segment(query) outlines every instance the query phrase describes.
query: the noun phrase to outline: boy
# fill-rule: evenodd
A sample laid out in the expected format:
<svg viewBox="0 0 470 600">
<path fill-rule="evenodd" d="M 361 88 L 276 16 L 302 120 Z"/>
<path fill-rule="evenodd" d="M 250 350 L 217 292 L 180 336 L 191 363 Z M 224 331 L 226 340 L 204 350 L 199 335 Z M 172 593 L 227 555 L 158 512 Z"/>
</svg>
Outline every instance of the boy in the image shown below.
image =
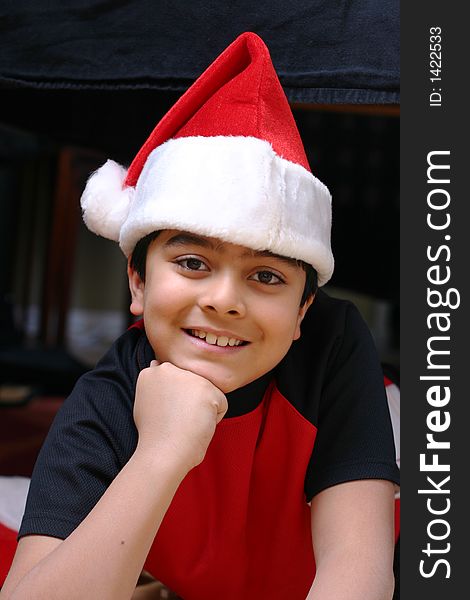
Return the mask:
<svg viewBox="0 0 470 600">
<path fill-rule="evenodd" d="M 81 379 L 53 426 L 36 465 L 15 560 L 2 594 L 6 598 L 131 598 L 143 568 L 186 600 L 277 598 L 383 599 L 392 597 L 393 519 L 393 481 L 397 481 L 392 436 L 380 369 L 370 337 L 356 310 L 348 303 L 332 299 L 316 289 L 330 278 L 334 264 L 330 247 L 331 200 L 327 188 L 312 175 L 290 110 L 263 42 L 251 32 L 237 38 L 163 118 L 126 171 L 109 161 L 90 179 L 81 202 L 88 228 L 117 241 L 127 256 L 132 313 L 144 319 L 120 338 L 94 370 Z"/>
</svg>

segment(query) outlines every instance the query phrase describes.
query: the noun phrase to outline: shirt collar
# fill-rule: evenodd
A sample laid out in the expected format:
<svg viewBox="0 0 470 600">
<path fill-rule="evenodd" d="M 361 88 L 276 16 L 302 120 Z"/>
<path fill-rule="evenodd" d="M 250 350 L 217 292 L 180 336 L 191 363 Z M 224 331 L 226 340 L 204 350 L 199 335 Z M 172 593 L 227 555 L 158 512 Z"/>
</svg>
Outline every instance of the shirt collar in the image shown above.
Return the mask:
<svg viewBox="0 0 470 600">
<path fill-rule="evenodd" d="M 254 410 L 260 404 L 263 399 L 264 395 L 273 376 L 273 371 L 270 371 L 257 379 L 233 391 L 226 394 L 228 405 L 228 409 L 224 417 L 227 418 L 237 417 L 248 413 Z"/>
</svg>

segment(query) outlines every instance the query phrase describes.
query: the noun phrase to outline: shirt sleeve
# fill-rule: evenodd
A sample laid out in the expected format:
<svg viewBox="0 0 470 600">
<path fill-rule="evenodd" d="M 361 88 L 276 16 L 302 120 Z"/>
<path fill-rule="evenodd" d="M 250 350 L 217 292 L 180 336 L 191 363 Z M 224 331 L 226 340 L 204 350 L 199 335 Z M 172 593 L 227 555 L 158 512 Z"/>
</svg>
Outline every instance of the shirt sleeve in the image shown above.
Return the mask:
<svg viewBox="0 0 470 600">
<path fill-rule="evenodd" d="M 18 537 L 32 534 L 47 535 L 64 539 L 76 528 L 92 509 L 134 451 L 137 441 L 137 433 L 133 419 L 133 406 L 135 385 L 140 368 L 139 361 L 145 362 L 144 358 L 139 359 L 139 342 L 143 337 L 138 330 L 126 332 L 113 346 L 96 368 L 80 378 L 74 389 L 57 414 L 35 464 L 23 519 Z"/>
<path fill-rule="evenodd" d="M 317 418 L 317 434 L 305 481 L 305 489 L 307 501 L 323 489 L 347 481 L 362 479 L 386 479 L 398 483 L 399 475 L 395 460 L 395 453 L 392 429 L 385 391 L 382 371 L 373 339 L 359 312 L 351 303 L 347 303 L 342 321 L 326 363 L 321 387 Z"/>
</svg>

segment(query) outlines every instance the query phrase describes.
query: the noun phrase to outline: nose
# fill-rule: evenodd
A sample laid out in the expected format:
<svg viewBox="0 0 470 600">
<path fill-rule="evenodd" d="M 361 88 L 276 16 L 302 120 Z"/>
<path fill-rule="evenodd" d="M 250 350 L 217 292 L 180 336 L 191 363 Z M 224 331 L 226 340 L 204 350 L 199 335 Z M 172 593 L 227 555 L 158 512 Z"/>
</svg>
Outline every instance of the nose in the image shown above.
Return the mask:
<svg viewBox="0 0 470 600">
<path fill-rule="evenodd" d="M 206 280 L 205 285 L 199 297 L 199 305 L 202 310 L 219 314 L 220 315 L 226 315 L 236 317 L 243 317 L 246 313 L 246 306 L 241 283 L 238 282 L 234 274 L 227 273 Z"/>
</svg>

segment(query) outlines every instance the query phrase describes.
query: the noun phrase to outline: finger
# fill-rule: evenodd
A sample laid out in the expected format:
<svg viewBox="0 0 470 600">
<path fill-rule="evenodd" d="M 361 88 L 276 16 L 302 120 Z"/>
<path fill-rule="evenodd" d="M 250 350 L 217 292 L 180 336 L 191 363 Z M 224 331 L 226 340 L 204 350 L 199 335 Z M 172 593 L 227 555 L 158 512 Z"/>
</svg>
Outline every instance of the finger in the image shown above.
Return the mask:
<svg viewBox="0 0 470 600">
<path fill-rule="evenodd" d="M 159 366 L 160 362 L 159 364 L 158 360 L 155 359 L 150 362 L 150 367 L 154 367 Z"/>
</svg>

